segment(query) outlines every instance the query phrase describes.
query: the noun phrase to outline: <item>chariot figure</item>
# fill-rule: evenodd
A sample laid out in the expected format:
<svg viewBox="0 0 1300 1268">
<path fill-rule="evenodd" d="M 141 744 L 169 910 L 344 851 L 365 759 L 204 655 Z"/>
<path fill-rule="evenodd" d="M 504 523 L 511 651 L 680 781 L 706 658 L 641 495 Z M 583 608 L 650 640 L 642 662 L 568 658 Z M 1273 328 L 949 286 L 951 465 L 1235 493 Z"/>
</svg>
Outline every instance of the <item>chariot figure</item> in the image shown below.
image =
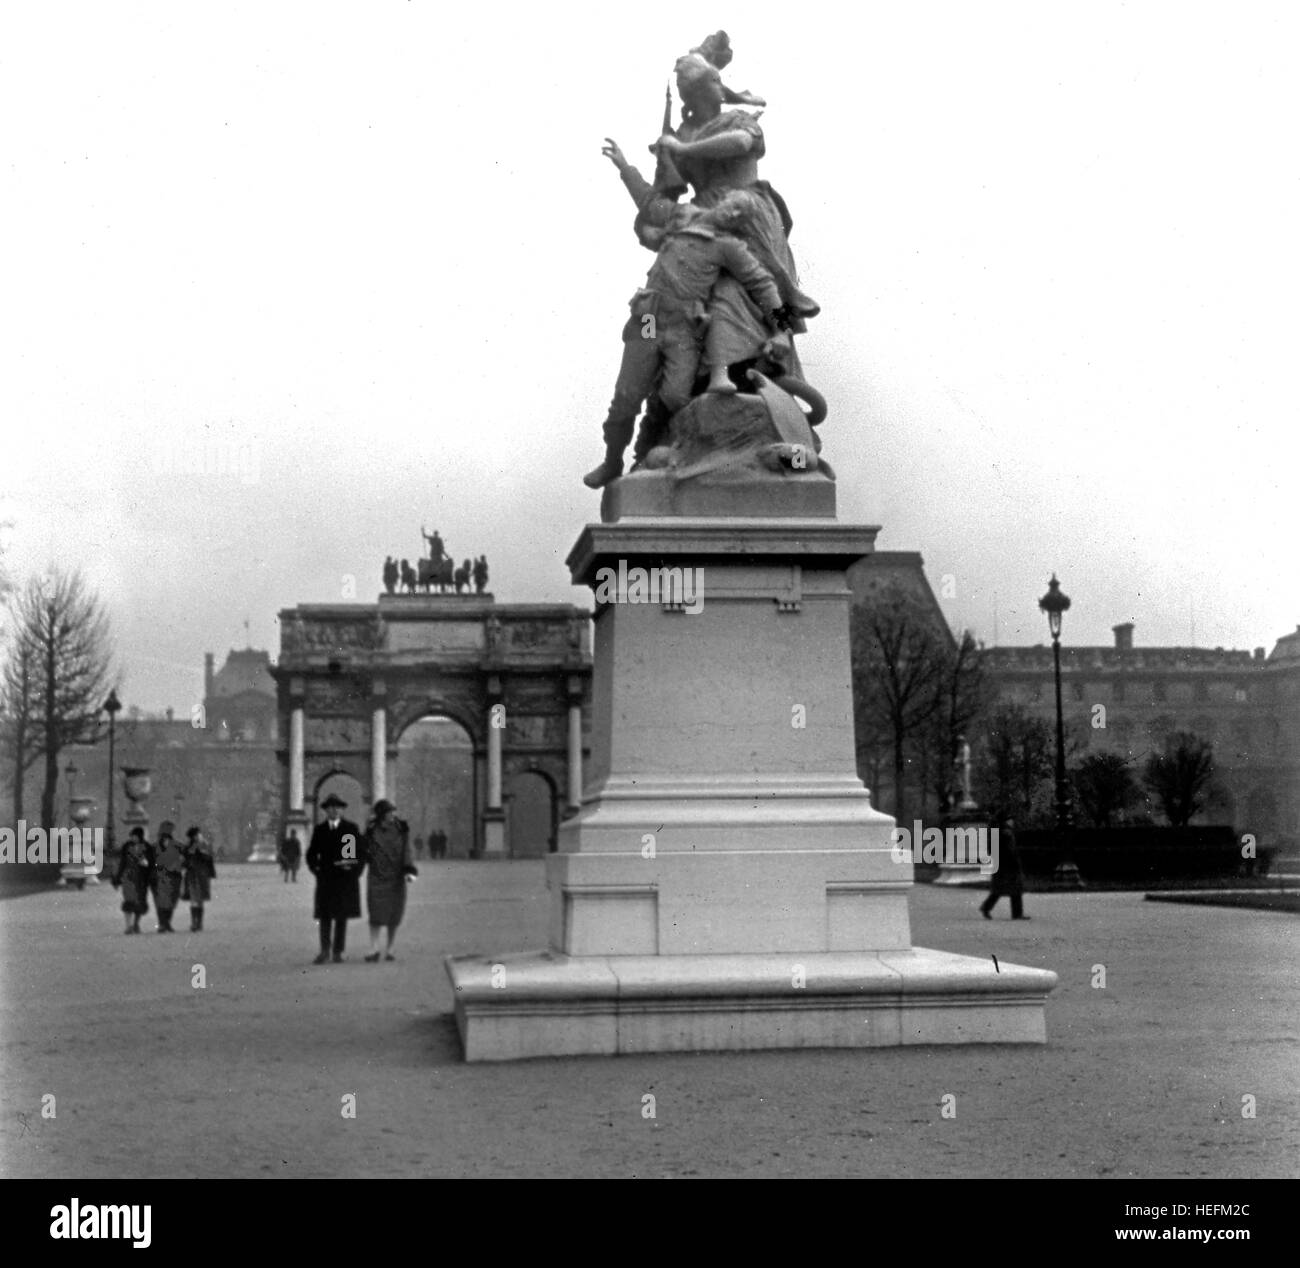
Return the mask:
<svg viewBox="0 0 1300 1268">
<path fill-rule="evenodd" d="M 436 528 L 432 535 L 426 534 L 422 524 L 421 535 L 429 545 L 430 553 L 430 560 L 434 563 L 440 563 L 446 556 L 444 544 L 439 532 Z"/>
</svg>

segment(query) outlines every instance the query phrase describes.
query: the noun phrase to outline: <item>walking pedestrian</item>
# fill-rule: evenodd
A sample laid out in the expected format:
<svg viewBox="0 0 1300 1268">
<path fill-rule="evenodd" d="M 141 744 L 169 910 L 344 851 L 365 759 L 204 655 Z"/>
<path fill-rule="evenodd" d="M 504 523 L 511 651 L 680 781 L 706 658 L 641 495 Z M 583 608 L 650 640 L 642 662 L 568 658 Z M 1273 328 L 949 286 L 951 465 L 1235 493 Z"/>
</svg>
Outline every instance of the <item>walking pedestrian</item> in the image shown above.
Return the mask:
<svg viewBox="0 0 1300 1268">
<path fill-rule="evenodd" d="M 991 912 L 1000 897 L 1006 895 L 1010 900 L 1012 919 L 1031 919 L 1023 913 L 1023 897 L 1024 889 L 1023 870 L 1016 840 L 1014 820 L 1007 818 L 997 823 L 998 839 L 998 867 L 991 877 L 989 894 L 979 908 L 985 919 L 992 919 Z"/>
<path fill-rule="evenodd" d="M 365 866 L 365 846 L 359 826 L 340 815 L 348 804 L 332 793 L 322 804 L 327 819 L 315 826 L 306 855 L 306 865 L 316 879 L 314 918 L 320 922 L 320 952 L 313 963 L 324 964 L 332 958 L 335 963 L 343 962 L 346 939 L 346 921 L 361 916 L 359 881 Z"/>
<path fill-rule="evenodd" d="M 211 846 L 198 826 L 191 826 L 187 832 L 187 841 L 184 851 L 185 868 L 182 897 L 189 902 L 191 910 L 191 932 L 203 931 L 204 904 L 211 899 L 211 881 L 216 878 L 215 864 Z"/>
<path fill-rule="evenodd" d="M 418 872 L 413 862 L 408 824 L 397 816 L 394 806 L 389 801 L 381 799 L 375 803 L 373 816 L 367 826 L 365 838 L 367 866 L 367 904 L 369 916 L 371 952 L 365 958 L 367 962 L 377 962 L 380 957 L 379 945 L 380 929 L 386 929 L 385 960 L 394 961 L 393 947 L 397 928 L 404 914 L 407 885 Z"/>
<path fill-rule="evenodd" d="M 292 828 L 282 840 L 279 852 L 279 862 L 282 872 L 282 878 L 285 883 L 291 881 L 296 884 L 297 874 L 302 854 L 301 843 L 297 834 L 297 828 Z"/>
<path fill-rule="evenodd" d="M 141 933 L 139 923 L 140 917 L 148 912 L 148 897 L 152 868 L 152 845 L 146 840 L 143 828 L 134 827 L 122 849 L 111 883 L 115 889 L 120 888 L 122 892 L 121 910 L 125 917 L 125 935 Z"/>
<path fill-rule="evenodd" d="M 173 932 L 172 923 L 173 914 L 180 897 L 185 863 L 182 849 L 174 835 L 175 825 L 170 821 L 165 821 L 159 825 L 159 833 L 155 848 L 155 856 L 153 878 L 155 902 L 159 923 L 157 929 L 159 933 Z"/>
</svg>

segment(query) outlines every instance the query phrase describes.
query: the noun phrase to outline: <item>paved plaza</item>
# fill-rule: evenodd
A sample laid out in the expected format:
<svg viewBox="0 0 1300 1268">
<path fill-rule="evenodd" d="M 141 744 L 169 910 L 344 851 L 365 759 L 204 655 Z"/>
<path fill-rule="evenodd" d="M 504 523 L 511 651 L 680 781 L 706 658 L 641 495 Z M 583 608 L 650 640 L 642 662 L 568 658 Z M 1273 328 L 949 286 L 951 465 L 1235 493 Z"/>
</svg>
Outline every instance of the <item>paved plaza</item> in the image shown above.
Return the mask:
<svg viewBox="0 0 1300 1268">
<path fill-rule="evenodd" d="M 124 937 L 112 887 L 42 893 L 0 902 L 3 1081 L 0 1085 L 0 1173 L 7 1177 L 538 1176 L 1258 1177 L 1300 1175 L 1300 928 L 1292 914 L 1147 902 L 1137 893 L 1028 895 L 1029 922 L 980 919 L 975 894 L 917 886 L 912 903 L 914 944 L 1056 970 L 1061 984 L 1048 1000 L 1048 1045 L 573 1058 L 467 1066 L 461 1061 L 443 955 L 544 947 L 547 903 L 541 863 L 422 863 L 392 964 L 364 964 L 365 922 L 352 922 L 347 963 L 316 968 L 311 876 L 286 886 L 272 867 L 223 866 L 202 934 L 155 935 L 152 911 L 143 937 Z M 44 1095 L 53 1093 L 56 1118 L 41 1117 Z M 1255 1118 L 1242 1117 L 1244 1096 L 1255 1097 Z M 945 1095 L 955 1096 L 955 1118 L 942 1116 Z M 194 988 L 195 965 L 204 966 L 206 989 Z M 355 1118 L 341 1114 L 347 1095 L 355 1096 Z"/>
</svg>

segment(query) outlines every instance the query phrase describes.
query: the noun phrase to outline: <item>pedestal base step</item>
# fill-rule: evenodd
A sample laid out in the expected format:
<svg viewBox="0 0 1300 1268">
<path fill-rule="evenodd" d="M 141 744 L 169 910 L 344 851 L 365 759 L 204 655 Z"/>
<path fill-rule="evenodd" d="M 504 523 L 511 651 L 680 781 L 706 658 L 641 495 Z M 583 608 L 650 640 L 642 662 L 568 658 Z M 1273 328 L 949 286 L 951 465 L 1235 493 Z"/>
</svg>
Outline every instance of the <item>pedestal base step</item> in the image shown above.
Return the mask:
<svg viewBox="0 0 1300 1268">
<path fill-rule="evenodd" d="M 837 954 L 569 957 L 553 952 L 447 958 L 446 966 L 455 991 L 455 1014 L 467 1062 L 564 1055 L 607 1055 L 657 1052 L 860 1047 L 980 1043 L 1046 1043 L 1045 998 L 1058 982 L 1053 972 L 919 948 L 893 952 Z"/>
</svg>

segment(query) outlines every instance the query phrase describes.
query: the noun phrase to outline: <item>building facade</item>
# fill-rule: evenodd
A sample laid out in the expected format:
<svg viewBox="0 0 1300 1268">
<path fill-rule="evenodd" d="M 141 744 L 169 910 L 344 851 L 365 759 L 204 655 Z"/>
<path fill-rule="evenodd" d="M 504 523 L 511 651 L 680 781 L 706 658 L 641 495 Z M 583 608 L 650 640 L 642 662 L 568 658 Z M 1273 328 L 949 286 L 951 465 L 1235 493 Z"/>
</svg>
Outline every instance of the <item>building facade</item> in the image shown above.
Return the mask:
<svg viewBox="0 0 1300 1268">
<path fill-rule="evenodd" d="M 1212 743 L 1221 794 L 1195 822 L 1231 823 L 1242 832 L 1255 832 L 1263 845 L 1300 842 L 1300 628 L 1278 639 L 1271 651 L 1140 646 L 1132 622 L 1114 626 L 1112 645 L 1078 646 L 1062 641 L 1062 704 L 1076 762 L 1088 752 L 1114 751 L 1129 758 L 1138 778 L 1145 759 L 1174 731 L 1190 731 Z M 984 647 L 982 661 L 988 689 L 987 709 L 1012 702 L 1055 726 L 1055 692 L 1052 648 L 1044 645 Z M 950 641 L 953 637 L 917 552 L 877 552 L 849 572 L 855 605 L 871 605 L 898 588 L 916 600 L 918 612 Z M 879 805 L 887 809 L 893 804 L 888 763 L 877 760 L 859 770 Z M 910 756 L 908 779 L 916 778 L 913 804 L 937 811 L 923 771 L 911 772 L 916 757 Z M 978 722 L 969 738 L 976 744 L 980 728 Z M 867 688 L 855 680 L 855 693 Z"/>
<path fill-rule="evenodd" d="M 153 789 L 144 803 L 152 833 L 163 820 L 172 820 L 182 833 L 191 823 L 203 826 L 222 859 L 246 859 L 259 843 L 274 842 L 279 804 L 278 718 L 270 658 L 265 649 L 231 649 L 219 670 L 211 653 L 205 655 L 203 702 L 182 715 L 173 709 L 151 715 L 129 705 L 117 718 L 115 733 L 118 781 L 115 793 L 119 840 L 122 834 L 121 815 L 129 805 L 122 790 L 121 769 L 131 767 L 148 768 Z M 63 756 L 60 813 L 71 795 L 95 798 L 91 824 L 104 823 L 107 810 L 108 764 L 107 726 L 105 722 L 95 745 L 70 747 Z"/>
<path fill-rule="evenodd" d="M 1180 647 L 1142 647 L 1135 644 L 1132 622 L 1115 625 L 1113 645 L 1075 647 L 1063 640 L 1061 650 L 1063 712 L 1074 742 L 1084 750 L 1117 752 L 1131 759 L 1136 772 L 1172 731 L 1189 731 L 1212 744 L 1222 794 L 1198 820 L 1228 823 L 1255 833 L 1266 844 L 1300 837 L 1300 629 L 1278 640 L 1272 652 Z M 996 698 L 1054 722 L 1056 704 L 1051 646 L 986 648 L 983 661 Z"/>
</svg>

